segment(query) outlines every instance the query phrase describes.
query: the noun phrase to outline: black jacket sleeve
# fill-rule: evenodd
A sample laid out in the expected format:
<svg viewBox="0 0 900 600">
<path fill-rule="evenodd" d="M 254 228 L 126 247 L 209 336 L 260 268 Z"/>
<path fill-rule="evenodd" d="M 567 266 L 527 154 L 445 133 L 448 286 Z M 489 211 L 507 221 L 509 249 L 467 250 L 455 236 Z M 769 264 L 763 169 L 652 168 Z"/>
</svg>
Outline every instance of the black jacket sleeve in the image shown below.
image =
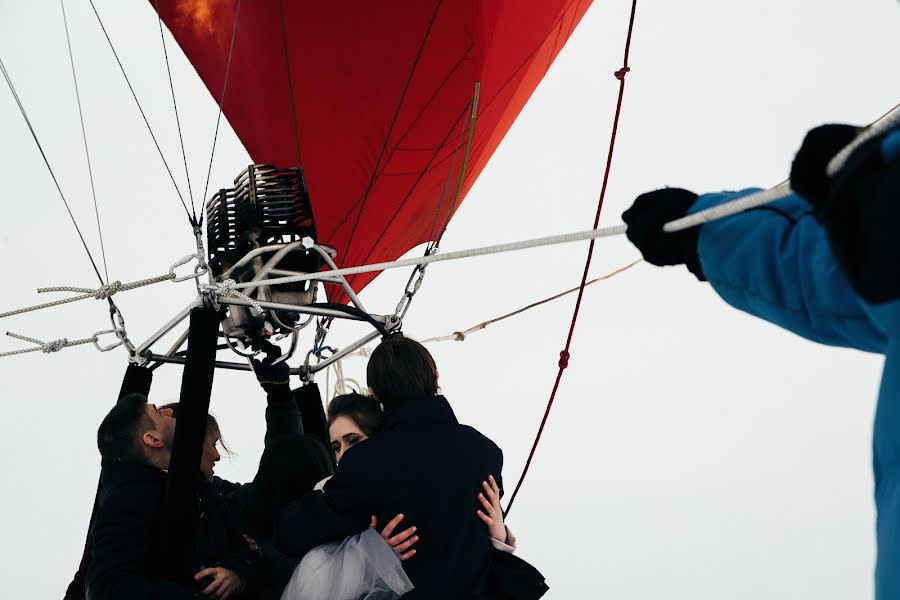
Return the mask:
<svg viewBox="0 0 900 600">
<path fill-rule="evenodd" d="M 91 600 L 119 600 L 126 597 L 132 600 L 160 600 L 164 598 L 176 600 L 191 600 L 195 597 L 192 591 L 174 582 L 152 577 L 146 574 L 155 538 L 154 529 L 160 497 L 156 494 L 136 493 L 132 490 L 122 489 L 109 494 L 98 512 L 93 529 L 93 544 L 92 559 L 87 574 L 87 593 Z"/>
<path fill-rule="evenodd" d="M 266 423 L 266 431 L 263 444 L 268 445 L 273 438 L 280 436 L 301 435 L 303 430 L 297 405 L 293 400 L 292 394 L 289 384 L 269 384 L 262 386 L 267 394 L 267 405 L 265 413 Z"/>
<path fill-rule="evenodd" d="M 86 536 L 83 554 L 78 568 L 64 595 L 64 600 L 82 600 L 85 596 L 85 577 L 91 559 L 92 549 L 92 535 L 91 531 L 97 509 L 98 498 L 101 490 L 101 485 L 98 480 L 98 486 Z M 124 375 L 117 401 L 130 394 L 137 393 L 148 395 L 152 384 L 152 370 L 137 365 L 129 364 Z"/>
<path fill-rule="evenodd" d="M 324 443 L 327 449 L 330 444 L 327 429 L 327 420 L 323 403 L 318 385 L 314 383 L 309 383 L 301 387 L 293 390 L 293 397 L 299 411 L 303 428 L 306 433 L 314 436 Z"/>
<path fill-rule="evenodd" d="M 371 489 L 367 470 L 364 463 L 352 461 L 355 456 L 344 455 L 340 468 L 326 485 L 325 492 L 309 492 L 298 501 L 291 504 L 282 511 L 275 534 L 275 546 L 281 552 L 289 556 L 301 556 L 313 548 L 324 543 L 353 535 L 362 531 L 369 525 L 371 514 Z"/>
<path fill-rule="evenodd" d="M 121 385 L 118 400 L 132 393 L 139 393 L 144 395 L 148 395 L 152 384 L 152 371 L 148 368 L 143 367 L 129 363 Z"/>
<path fill-rule="evenodd" d="M 244 587 L 239 597 L 255 597 L 262 583 L 260 565 L 261 557 L 258 551 L 252 550 L 237 530 L 231 530 L 229 540 L 232 553 L 226 560 L 221 563 L 222 567 L 229 569 L 240 575 L 244 582 Z"/>
</svg>

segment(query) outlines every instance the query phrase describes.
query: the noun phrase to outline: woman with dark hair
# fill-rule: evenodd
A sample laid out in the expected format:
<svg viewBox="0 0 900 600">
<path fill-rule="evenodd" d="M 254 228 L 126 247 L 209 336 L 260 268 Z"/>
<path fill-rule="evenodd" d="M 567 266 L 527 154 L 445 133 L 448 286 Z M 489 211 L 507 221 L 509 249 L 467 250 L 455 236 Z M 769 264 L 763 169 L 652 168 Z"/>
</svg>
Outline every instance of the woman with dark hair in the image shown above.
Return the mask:
<svg viewBox="0 0 900 600">
<path fill-rule="evenodd" d="M 327 412 L 327 425 L 330 444 L 335 456 L 335 461 L 339 462 L 345 451 L 360 442 L 373 436 L 381 429 L 384 419 L 384 412 L 379 402 L 370 396 L 354 393 L 335 396 L 328 405 Z"/>
<path fill-rule="evenodd" d="M 302 558 L 285 556 L 274 547 L 274 532 L 279 513 L 289 504 L 314 491 L 316 483 L 332 475 L 333 458 L 323 444 L 311 435 L 274 438 L 265 448 L 247 507 L 243 527 L 262 556 L 263 600 L 355 600 L 369 597 L 383 599 L 396 598 L 413 588 L 399 563 L 416 552 L 408 548 L 415 543 L 414 528 L 410 528 L 394 536 L 393 531 L 402 518 L 401 514 L 387 525 L 380 535 L 374 529 L 377 523 L 373 517 L 370 529 L 342 541 L 322 545 L 309 551 Z"/>
</svg>

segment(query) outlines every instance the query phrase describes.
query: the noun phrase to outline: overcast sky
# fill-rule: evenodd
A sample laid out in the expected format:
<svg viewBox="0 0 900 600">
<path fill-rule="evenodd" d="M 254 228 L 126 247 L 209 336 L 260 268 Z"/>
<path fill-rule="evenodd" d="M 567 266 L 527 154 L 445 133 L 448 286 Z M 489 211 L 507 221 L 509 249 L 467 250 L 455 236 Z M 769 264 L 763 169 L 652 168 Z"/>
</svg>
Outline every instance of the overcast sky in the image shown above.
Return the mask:
<svg viewBox="0 0 900 600">
<path fill-rule="evenodd" d="M 520 554 L 547 575 L 551 598 L 588 597 L 634 599 L 864 598 L 871 595 L 874 548 L 870 431 L 882 357 L 814 345 L 728 307 L 684 269 L 641 266 L 587 291 L 570 362 L 537 457 L 508 522 L 520 541 Z M 614 225 L 637 194 L 670 184 L 701 192 L 771 185 L 784 179 L 805 131 L 824 122 L 866 123 L 900 101 L 895 59 L 900 55 L 900 6 L 896 1 L 640 1 L 619 137 L 602 225 Z M 5 403 L 0 455 L 4 479 L 0 573 L 4 598 L 60 597 L 80 557 L 99 469 L 95 429 L 113 401 L 126 364 L 124 351 L 100 354 L 87 345 L 48 356 L 38 353 L 0 360 L 0 383 Z M 445 251 L 585 229 L 591 222 L 602 177 L 630 1 L 596 1 L 464 202 L 442 243 Z M 156 275 L 193 248 L 184 214 L 87 2 L 67 1 L 69 20 L 111 276 L 124 282 Z M 569 297 L 458 341 L 432 345 L 444 391 L 460 418 L 494 439 L 506 453 L 504 477 L 510 490 L 523 464 L 551 388 L 574 299 Z M 3 182 L 0 253 L 5 259 L 0 311 L 45 301 L 37 286 L 96 284 L 48 173 L 9 92 L 0 86 L 0 176 Z M 0 0 L 0 53 L 95 255 L 99 248 L 60 7 L 55 0 Z M 431 266 L 404 326 L 407 334 L 422 338 L 451 333 L 578 284 L 586 243 Z M 181 160 L 156 17 L 146 1 L 95 0 L 171 165 Z M 241 482 L 252 478 L 262 446 L 264 396 L 248 373 L 217 372 L 212 407 L 236 456 L 219 464 L 217 474 Z M 217 107 L 170 36 L 170 55 L 195 196 L 202 193 Z M 1 328 L 41 339 L 80 338 L 109 327 L 103 303 L 87 302 L 3 320 Z M 117 296 L 133 340 L 144 339 L 192 298 L 192 285 L 168 283 Z M 210 187 L 226 186 L 250 161 L 229 127 L 223 124 Z M 394 271 L 379 277 L 362 295 L 370 310 L 392 313 L 409 272 Z M 623 238 L 599 241 L 592 273 L 601 275 L 635 260 L 638 252 Z M 178 398 L 180 367 L 159 368 L 150 400 L 160 403 Z M 336 328 L 333 343 L 347 343 L 364 328 Z M 364 360 L 347 360 L 346 375 L 364 380 Z M 26 345 L 3 337 L 0 352 Z"/>
</svg>

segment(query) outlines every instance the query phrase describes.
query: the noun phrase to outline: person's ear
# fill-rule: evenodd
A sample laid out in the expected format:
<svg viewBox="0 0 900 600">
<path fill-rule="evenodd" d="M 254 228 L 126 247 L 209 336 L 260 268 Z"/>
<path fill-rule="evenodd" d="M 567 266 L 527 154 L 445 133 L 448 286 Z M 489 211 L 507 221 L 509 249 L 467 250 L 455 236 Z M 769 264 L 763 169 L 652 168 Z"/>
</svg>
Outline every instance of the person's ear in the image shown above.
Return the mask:
<svg viewBox="0 0 900 600">
<path fill-rule="evenodd" d="M 368 387 L 367 389 L 368 391 L 368 395 L 372 397 L 373 398 L 377 399 L 378 397 L 377 395 L 371 387 Z"/>
<path fill-rule="evenodd" d="M 159 433 L 154 430 L 152 431 L 148 431 L 143 434 L 142 439 L 144 444 L 153 448 L 162 448 L 164 445 Z"/>
</svg>

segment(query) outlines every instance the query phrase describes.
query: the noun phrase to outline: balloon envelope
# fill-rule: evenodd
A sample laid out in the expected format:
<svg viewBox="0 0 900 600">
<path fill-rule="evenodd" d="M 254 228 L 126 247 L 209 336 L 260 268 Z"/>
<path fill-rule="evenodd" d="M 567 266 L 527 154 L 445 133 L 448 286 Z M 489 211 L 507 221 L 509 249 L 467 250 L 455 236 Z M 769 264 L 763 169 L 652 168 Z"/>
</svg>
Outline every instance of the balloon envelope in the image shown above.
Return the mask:
<svg viewBox="0 0 900 600">
<path fill-rule="evenodd" d="M 269 163 L 282 167 L 301 165 L 305 173 L 320 242 L 337 248 L 341 267 L 395 259 L 408 250 L 439 235 L 580 20 L 591 1 L 559 0 L 396 0 L 386 2 L 338 0 L 243 0 L 216 0 L 150 0 L 217 102 L 224 96 L 223 112 L 255 163 Z M 467 146 L 476 83 L 481 87 L 471 145 Z M 361 274 L 349 280 L 359 292 L 376 274 Z M 334 290 L 331 299 L 342 300 L 339 288 Z"/>
</svg>

